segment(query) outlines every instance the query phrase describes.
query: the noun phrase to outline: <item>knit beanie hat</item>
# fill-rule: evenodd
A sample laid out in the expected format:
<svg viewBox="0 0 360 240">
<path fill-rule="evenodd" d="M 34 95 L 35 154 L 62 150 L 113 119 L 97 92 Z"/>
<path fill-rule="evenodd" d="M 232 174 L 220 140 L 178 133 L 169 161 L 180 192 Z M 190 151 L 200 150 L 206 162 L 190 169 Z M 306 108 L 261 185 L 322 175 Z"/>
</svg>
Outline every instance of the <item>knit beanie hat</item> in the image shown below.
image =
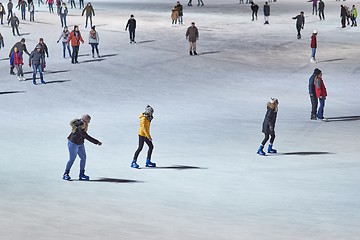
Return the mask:
<svg viewBox="0 0 360 240">
<path fill-rule="evenodd" d="M 149 115 L 153 115 L 154 111 L 154 110 L 150 105 L 147 105 L 146 109 L 145 107 L 145 114 Z"/>
<path fill-rule="evenodd" d="M 321 70 L 317 68 L 315 68 L 313 74 L 314 75 L 319 75 L 321 72 Z"/>
</svg>

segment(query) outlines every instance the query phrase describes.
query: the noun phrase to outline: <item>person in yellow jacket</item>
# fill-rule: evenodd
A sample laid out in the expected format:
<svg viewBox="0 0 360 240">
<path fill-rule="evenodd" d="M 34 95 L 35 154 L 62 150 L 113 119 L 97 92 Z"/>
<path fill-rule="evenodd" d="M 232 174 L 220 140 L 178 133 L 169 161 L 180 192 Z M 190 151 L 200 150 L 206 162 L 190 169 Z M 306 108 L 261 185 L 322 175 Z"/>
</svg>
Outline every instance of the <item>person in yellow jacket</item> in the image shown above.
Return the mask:
<svg viewBox="0 0 360 240">
<path fill-rule="evenodd" d="M 147 154 L 146 163 L 145 167 L 156 167 L 155 163 L 151 162 L 151 155 L 154 147 L 152 141 L 152 139 L 150 133 L 150 124 L 153 118 L 154 109 L 149 105 L 147 105 L 146 109 L 145 107 L 145 112 L 141 113 L 139 117 L 140 119 L 140 128 L 138 133 L 139 137 L 139 143 L 138 148 L 135 153 L 134 156 L 131 166 L 133 168 L 139 168 L 139 164 L 138 166 L 137 161 L 138 156 L 142 150 L 144 145 L 144 141 L 148 146 L 149 148 Z"/>
<path fill-rule="evenodd" d="M 356 8 L 354 4 L 351 10 L 351 17 L 352 23 L 351 27 L 357 27 L 357 22 L 356 20 L 358 13 Z"/>
</svg>

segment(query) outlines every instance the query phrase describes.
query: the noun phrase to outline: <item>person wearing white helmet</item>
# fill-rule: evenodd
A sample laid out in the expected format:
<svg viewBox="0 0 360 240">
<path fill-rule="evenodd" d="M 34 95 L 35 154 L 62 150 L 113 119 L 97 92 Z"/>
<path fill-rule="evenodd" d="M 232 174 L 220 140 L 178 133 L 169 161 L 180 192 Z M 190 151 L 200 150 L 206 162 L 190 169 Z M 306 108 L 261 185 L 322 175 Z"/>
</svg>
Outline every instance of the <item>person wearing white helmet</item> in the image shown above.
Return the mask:
<svg viewBox="0 0 360 240">
<path fill-rule="evenodd" d="M 315 56 L 316 55 L 317 45 L 317 35 L 318 31 L 317 30 L 313 30 L 313 32 L 311 38 L 311 44 L 310 46 L 312 50 L 312 53 L 310 61 L 312 63 L 317 63 Z"/>
<path fill-rule="evenodd" d="M 131 165 L 132 168 L 139 168 L 139 166 L 137 163 L 137 159 L 144 146 L 144 141 L 148 146 L 149 148 L 147 154 L 146 163 L 145 167 L 156 167 L 155 163 L 151 162 L 151 158 L 152 152 L 154 147 L 152 142 L 152 138 L 150 134 L 150 124 L 153 118 L 154 109 L 149 105 L 147 105 L 144 112 L 140 114 L 139 119 L 140 117 L 140 128 L 138 133 L 139 137 L 139 141 L 138 148 L 135 153 Z"/>
<path fill-rule="evenodd" d="M 279 102 L 277 98 L 271 98 L 267 104 L 267 111 L 263 122 L 262 131 L 265 135 L 265 136 L 257 152 L 257 154 L 262 155 L 266 155 L 266 154 L 263 150 L 264 146 L 270 138 L 270 143 L 268 147 L 268 153 L 277 153 L 277 150 L 272 148 L 275 138 L 275 126 L 277 115 Z"/>
</svg>

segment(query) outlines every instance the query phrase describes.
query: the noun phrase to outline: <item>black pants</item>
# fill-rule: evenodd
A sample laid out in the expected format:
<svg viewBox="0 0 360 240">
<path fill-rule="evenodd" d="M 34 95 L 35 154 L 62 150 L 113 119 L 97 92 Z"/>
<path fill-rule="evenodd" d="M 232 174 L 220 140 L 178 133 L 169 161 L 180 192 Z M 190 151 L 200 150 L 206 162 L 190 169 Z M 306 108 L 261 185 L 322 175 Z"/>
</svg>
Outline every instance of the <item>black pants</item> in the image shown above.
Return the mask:
<svg viewBox="0 0 360 240">
<path fill-rule="evenodd" d="M 274 144 L 273 143 L 275 139 L 275 133 L 267 134 L 264 133 L 265 135 L 264 139 L 261 144 L 264 146 L 269 139 L 269 138 L 271 135 L 270 144 Z"/>
<path fill-rule="evenodd" d="M 135 40 L 135 29 L 133 30 L 129 30 L 130 40 L 130 41 L 134 42 Z"/>
<path fill-rule="evenodd" d="M 16 31 L 18 36 L 20 36 L 19 29 L 18 31 L 18 26 L 12 26 L 12 30 L 14 37 L 15 35 L 15 29 Z"/>
<path fill-rule="evenodd" d="M 79 46 L 72 46 L 73 51 L 72 58 L 72 63 L 77 63 L 78 61 Z"/>
<path fill-rule="evenodd" d="M 13 15 L 12 9 L 7 11 L 9 12 L 8 13 L 7 20 L 9 20 Z"/>
<path fill-rule="evenodd" d="M 317 111 L 318 101 L 318 97 L 317 99 L 316 95 L 311 96 L 310 94 L 311 106 L 311 117 L 316 117 Z"/>
<path fill-rule="evenodd" d="M 252 14 L 252 20 L 254 20 L 254 15 L 256 18 L 257 21 L 257 11 L 253 11 Z"/>
<path fill-rule="evenodd" d="M 92 53 L 93 57 L 94 55 L 95 49 L 97 54 L 99 57 L 98 43 L 92 43 L 90 44 L 92 48 Z"/>
<path fill-rule="evenodd" d="M 319 16 L 320 20 L 325 20 L 324 11 L 325 10 L 319 10 Z"/>
<path fill-rule="evenodd" d="M 301 33 L 302 25 L 296 25 L 297 33 L 298 36 L 301 36 Z"/>
<path fill-rule="evenodd" d="M 152 141 L 151 141 L 147 138 L 139 135 L 139 143 L 138 148 L 135 153 L 133 159 L 136 161 L 138 157 L 138 156 L 142 150 L 144 145 L 144 141 L 148 146 L 149 148 L 147 154 L 147 159 L 151 159 L 151 155 L 154 147 L 152 143 Z"/>
<path fill-rule="evenodd" d="M 341 19 L 342 27 L 345 28 L 346 26 L 346 17 L 342 17 Z"/>
<path fill-rule="evenodd" d="M 80 10 L 82 8 L 84 8 L 84 0 L 80 0 L 79 2 L 80 6 L 79 5 Z"/>
<path fill-rule="evenodd" d="M 313 3 L 313 9 L 312 13 L 314 16 L 314 11 L 317 16 L 317 5 L 314 5 Z"/>
</svg>

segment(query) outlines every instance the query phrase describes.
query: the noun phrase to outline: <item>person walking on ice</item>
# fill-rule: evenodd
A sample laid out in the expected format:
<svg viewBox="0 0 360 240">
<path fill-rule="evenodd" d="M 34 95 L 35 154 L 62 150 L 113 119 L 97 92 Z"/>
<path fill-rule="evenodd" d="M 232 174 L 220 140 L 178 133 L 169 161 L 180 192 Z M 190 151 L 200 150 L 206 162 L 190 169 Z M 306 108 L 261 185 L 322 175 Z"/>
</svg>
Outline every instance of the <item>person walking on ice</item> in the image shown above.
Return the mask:
<svg viewBox="0 0 360 240">
<path fill-rule="evenodd" d="M 317 118 L 321 120 L 325 119 L 324 118 L 323 114 L 324 114 L 325 101 L 327 96 L 327 91 L 324 82 L 322 78 L 322 74 L 321 72 L 315 77 L 314 84 L 315 86 L 316 96 L 319 100 L 319 107 L 317 113 Z"/>
<path fill-rule="evenodd" d="M 275 138 L 275 125 L 277 116 L 278 108 L 278 103 L 279 105 L 278 99 L 274 98 L 271 98 L 269 102 L 267 104 L 267 111 L 263 122 L 262 131 L 265 135 L 265 136 L 257 152 L 257 154 L 262 155 L 266 155 L 266 153 L 262 150 L 269 139 L 271 135 L 270 142 L 267 153 L 277 153 L 277 150 L 273 149 L 273 145 Z"/>
<path fill-rule="evenodd" d="M 313 73 L 309 79 L 309 83 L 308 87 L 309 89 L 309 93 L 311 104 L 311 115 L 310 119 L 313 120 L 317 120 L 317 113 L 318 99 L 316 95 L 315 84 L 315 78 L 319 76 L 321 74 L 321 70 L 317 68 L 315 68 Z"/>
<path fill-rule="evenodd" d="M 65 26 L 64 29 L 61 34 L 58 40 L 57 41 L 58 44 L 60 40 L 62 40 L 63 50 L 63 58 L 66 58 L 66 50 L 67 48 L 70 58 L 72 58 L 71 50 L 70 49 L 70 45 L 68 44 L 67 43 L 68 38 L 70 34 L 70 31 L 69 31 L 67 26 Z"/>
<path fill-rule="evenodd" d="M 41 83 L 43 84 L 47 84 L 46 83 L 43 79 L 43 70 L 42 66 L 44 65 L 44 58 L 42 53 L 41 52 L 41 46 L 39 45 L 37 45 L 35 49 L 35 50 L 32 51 L 29 57 L 29 66 L 33 68 L 33 84 L 36 85 L 36 79 L 37 71 L 39 71 Z"/>
<path fill-rule="evenodd" d="M 154 147 L 152 142 L 152 138 L 150 134 L 150 125 L 153 118 L 154 109 L 149 105 L 147 105 L 146 109 L 145 107 L 145 112 L 141 113 L 139 117 L 140 119 L 140 128 L 138 133 L 139 137 L 139 141 L 138 148 L 135 153 L 131 165 L 132 168 L 139 168 L 139 164 L 138 166 L 137 161 L 139 155 L 143 148 L 144 144 L 144 141 L 148 146 L 149 148 L 147 154 L 146 163 L 145 167 L 156 167 L 156 163 L 151 162 L 151 158 L 152 152 Z"/>
<path fill-rule="evenodd" d="M 194 22 L 192 22 L 190 27 L 187 30 L 186 35 L 186 39 L 188 39 L 189 40 L 190 48 L 189 54 L 192 55 L 197 55 L 196 48 L 196 42 L 199 38 L 199 32 Z"/>
<path fill-rule="evenodd" d="M 134 15 L 131 15 L 130 18 L 127 23 L 125 29 L 126 32 L 128 28 L 129 29 L 130 43 L 130 44 L 135 43 L 136 43 L 135 38 L 136 22 L 135 17 L 134 19 Z"/>
<path fill-rule="evenodd" d="M 95 26 L 92 26 L 92 28 L 90 32 L 89 33 L 89 44 L 91 45 L 92 49 L 92 56 L 94 59 L 94 55 L 95 49 L 98 57 L 99 58 L 100 58 L 99 49 L 98 51 L 99 39 L 99 35 L 95 28 Z"/>
<path fill-rule="evenodd" d="M 313 30 L 313 32 L 311 38 L 311 42 L 310 46 L 312 50 L 312 52 L 310 62 L 313 63 L 317 63 L 315 56 L 316 55 L 317 45 L 317 35 L 318 31 L 317 30 Z"/>
<path fill-rule="evenodd" d="M 296 23 L 297 35 L 297 39 L 301 39 L 301 29 L 305 28 L 304 27 L 305 22 L 304 13 L 305 12 L 301 11 L 300 14 L 292 18 L 295 20 L 296 18 Z"/>
<path fill-rule="evenodd" d="M 90 116 L 86 114 L 79 119 L 75 119 L 70 122 L 70 126 L 72 127 L 72 131 L 68 137 L 69 160 L 66 165 L 65 171 L 63 175 L 63 180 L 71 180 L 70 173 L 71 168 L 75 160 L 78 154 L 80 158 L 80 167 L 79 180 L 90 180 L 89 176 L 85 175 L 86 153 L 84 143 L 85 139 L 97 145 L 101 146 L 102 144 L 100 141 L 94 138 L 87 134 L 88 126 L 90 124 L 91 118 Z"/>
<path fill-rule="evenodd" d="M 85 28 L 87 28 L 88 24 L 88 20 L 90 17 L 90 26 L 94 26 L 92 24 L 92 17 L 95 16 L 95 12 L 93 8 L 93 7 L 90 2 L 89 2 L 85 8 L 84 8 L 82 12 L 82 17 L 86 11 L 86 21 Z"/>
</svg>

